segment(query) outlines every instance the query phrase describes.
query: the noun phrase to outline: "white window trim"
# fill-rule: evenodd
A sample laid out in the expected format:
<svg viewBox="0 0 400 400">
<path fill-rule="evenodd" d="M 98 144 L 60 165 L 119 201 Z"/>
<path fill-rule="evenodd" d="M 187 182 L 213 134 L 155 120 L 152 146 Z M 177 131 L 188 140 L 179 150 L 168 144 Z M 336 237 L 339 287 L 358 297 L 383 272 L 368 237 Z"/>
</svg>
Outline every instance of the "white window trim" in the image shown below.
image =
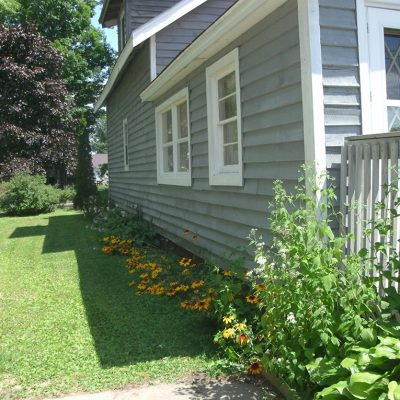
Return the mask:
<svg viewBox="0 0 400 400">
<path fill-rule="evenodd" d="M 184 88 L 164 102 L 155 109 L 156 131 L 157 164 L 157 183 L 162 184 L 182 186 L 191 186 L 192 182 L 191 173 L 191 144 L 190 125 L 189 102 L 189 92 L 188 88 Z M 188 155 L 189 169 L 185 172 L 177 172 L 178 155 L 177 146 L 178 142 L 176 122 L 173 117 L 172 123 L 173 125 L 173 146 L 174 168 L 174 172 L 164 172 L 163 168 L 164 162 L 163 144 L 162 141 L 162 114 L 175 106 L 185 101 L 187 105 L 188 131 Z"/>
<path fill-rule="evenodd" d="M 384 51 L 380 47 L 379 41 L 382 41 L 382 35 L 378 32 L 384 26 L 378 21 L 371 24 L 371 18 L 369 15 L 369 10 L 386 12 L 390 10 L 400 10 L 400 0 L 356 0 L 357 12 L 360 73 L 361 89 L 362 132 L 362 134 L 383 133 L 387 132 L 387 109 L 381 106 L 386 104 L 386 82 L 385 77 L 382 78 L 382 72 L 375 72 L 375 77 L 371 80 L 371 56 L 376 51 L 375 58 Z M 377 31 L 377 38 L 370 49 L 370 35 L 374 35 Z M 379 28 L 379 23 L 383 26 Z"/>
<path fill-rule="evenodd" d="M 217 186 L 243 186 L 242 138 L 241 103 L 240 82 L 239 59 L 239 49 L 236 48 L 206 69 L 207 103 L 208 127 L 209 174 L 209 184 Z M 221 143 L 218 128 L 219 119 L 218 114 L 218 102 L 217 83 L 219 79 L 225 76 L 235 70 L 237 115 L 236 114 L 238 129 L 238 165 L 232 166 L 224 166 L 221 151 Z"/>
<path fill-rule="evenodd" d="M 128 126 L 128 122 L 126 117 L 123 121 L 122 131 L 123 139 L 123 144 L 124 164 L 124 170 L 127 171 L 129 170 L 129 155 L 128 153 L 129 149 Z"/>
</svg>

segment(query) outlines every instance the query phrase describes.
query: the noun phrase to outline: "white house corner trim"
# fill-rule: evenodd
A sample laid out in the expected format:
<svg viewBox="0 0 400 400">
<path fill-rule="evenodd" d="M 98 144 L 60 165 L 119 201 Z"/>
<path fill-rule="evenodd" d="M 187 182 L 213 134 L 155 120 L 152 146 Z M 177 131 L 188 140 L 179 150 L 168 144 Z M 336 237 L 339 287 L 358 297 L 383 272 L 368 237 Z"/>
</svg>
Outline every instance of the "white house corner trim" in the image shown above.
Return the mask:
<svg viewBox="0 0 400 400">
<path fill-rule="evenodd" d="M 302 86 L 303 119 L 305 160 L 306 164 L 315 166 L 315 171 L 318 176 L 326 169 L 326 150 L 325 131 L 324 108 L 324 99 L 322 75 L 322 63 L 319 12 L 319 4 L 318 0 L 298 0 L 299 37 L 300 41 L 301 74 Z"/>
<path fill-rule="evenodd" d="M 150 46 L 150 80 L 153 81 L 157 76 L 157 68 L 156 49 L 156 35 L 154 35 L 150 37 L 150 42 L 149 40 Z"/>
<path fill-rule="evenodd" d="M 367 12 L 365 0 L 356 0 L 357 23 L 358 48 L 360 81 L 361 109 L 361 114 L 362 134 L 370 134 L 372 131 L 371 110 L 370 105 L 371 91 L 369 69 L 369 62 L 368 33 L 368 27 Z"/>
</svg>

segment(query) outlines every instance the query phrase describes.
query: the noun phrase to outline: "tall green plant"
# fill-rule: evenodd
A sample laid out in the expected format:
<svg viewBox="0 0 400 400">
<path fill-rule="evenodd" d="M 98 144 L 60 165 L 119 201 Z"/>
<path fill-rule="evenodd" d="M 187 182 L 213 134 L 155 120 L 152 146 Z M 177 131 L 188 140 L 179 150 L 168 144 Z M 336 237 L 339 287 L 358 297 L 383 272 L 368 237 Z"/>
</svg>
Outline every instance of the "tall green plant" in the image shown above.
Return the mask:
<svg viewBox="0 0 400 400">
<path fill-rule="evenodd" d="M 254 230 L 250 240 L 256 248 L 256 260 L 259 265 L 254 272 L 254 280 L 264 285 L 265 289 L 259 293 L 261 318 L 259 335 L 263 335 L 265 352 L 262 359 L 264 368 L 276 374 L 305 395 L 310 394 L 317 385 L 315 375 L 316 366 L 321 364 L 326 365 L 322 379 L 329 381 L 330 372 L 329 367 L 331 361 L 344 355 L 347 348 L 357 343 L 369 342 L 376 336 L 369 316 L 372 312 L 371 305 L 376 298 L 375 291 L 370 283 L 362 283 L 364 274 L 360 257 L 356 255 L 347 258 L 342 251 L 347 238 L 334 235 L 330 225 L 336 214 L 333 207 L 335 200 L 334 188 L 330 186 L 320 190 L 315 184 L 315 178 L 309 178 L 308 184 L 303 180 L 299 183 L 294 194 L 288 194 L 281 181 L 276 181 L 274 189 L 275 194 L 271 206 L 270 228 L 273 242 L 267 248 Z M 324 199 L 323 213 L 317 201 L 318 197 Z M 312 190 L 307 191 L 306 186 Z"/>
</svg>

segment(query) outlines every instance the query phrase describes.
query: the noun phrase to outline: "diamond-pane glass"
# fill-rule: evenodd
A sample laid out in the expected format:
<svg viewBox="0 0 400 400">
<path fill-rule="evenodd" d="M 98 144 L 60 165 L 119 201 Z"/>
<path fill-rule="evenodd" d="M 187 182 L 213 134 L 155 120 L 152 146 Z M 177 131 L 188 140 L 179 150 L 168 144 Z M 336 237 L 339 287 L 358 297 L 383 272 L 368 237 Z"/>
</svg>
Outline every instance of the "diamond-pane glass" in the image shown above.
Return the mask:
<svg viewBox="0 0 400 400">
<path fill-rule="evenodd" d="M 387 92 L 387 98 L 391 100 L 400 100 L 400 31 L 385 30 L 385 58 L 386 70 Z"/>
<path fill-rule="evenodd" d="M 400 107 L 388 107 L 388 121 L 389 131 L 392 132 L 396 131 L 400 131 Z"/>
</svg>

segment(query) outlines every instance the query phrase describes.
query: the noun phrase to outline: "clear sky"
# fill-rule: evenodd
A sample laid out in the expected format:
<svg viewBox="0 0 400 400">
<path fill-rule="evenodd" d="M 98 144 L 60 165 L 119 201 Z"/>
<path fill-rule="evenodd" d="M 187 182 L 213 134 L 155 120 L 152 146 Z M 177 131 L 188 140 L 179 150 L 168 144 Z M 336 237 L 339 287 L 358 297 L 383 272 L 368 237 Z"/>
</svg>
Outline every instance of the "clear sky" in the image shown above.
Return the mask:
<svg viewBox="0 0 400 400">
<path fill-rule="evenodd" d="M 103 30 L 106 35 L 107 41 L 111 46 L 114 50 L 118 51 L 118 41 L 117 32 L 116 28 L 105 28 L 107 29 L 103 29 Z M 92 20 L 92 24 L 96 27 L 100 27 L 101 29 L 101 25 L 98 22 L 100 15 L 102 7 L 101 5 L 100 5 L 96 7 L 96 13 Z"/>
</svg>

